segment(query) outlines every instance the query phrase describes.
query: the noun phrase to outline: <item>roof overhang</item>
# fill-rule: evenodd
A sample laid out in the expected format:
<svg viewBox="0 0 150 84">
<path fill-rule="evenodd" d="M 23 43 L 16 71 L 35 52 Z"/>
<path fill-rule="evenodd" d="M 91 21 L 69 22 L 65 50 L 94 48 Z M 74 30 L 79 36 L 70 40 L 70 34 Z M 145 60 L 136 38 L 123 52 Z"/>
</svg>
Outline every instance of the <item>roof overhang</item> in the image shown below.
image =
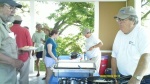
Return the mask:
<svg viewBox="0 0 150 84">
<path fill-rule="evenodd" d="M 58 1 L 71 2 L 96 2 L 94 1 L 98 2 L 96 1 L 103 2 L 109 2 L 122 1 L 127 1 L 125 0 L 50 0 L 53 1 Z"/>
<path fill-rule="evenodd" d="M 117 2 L 120 1 L 118 2 L 123 1 L 128 1 L 126 0 L 16 0 L 19 1 L 54 1 L 67 2 Z"/>
</svg>

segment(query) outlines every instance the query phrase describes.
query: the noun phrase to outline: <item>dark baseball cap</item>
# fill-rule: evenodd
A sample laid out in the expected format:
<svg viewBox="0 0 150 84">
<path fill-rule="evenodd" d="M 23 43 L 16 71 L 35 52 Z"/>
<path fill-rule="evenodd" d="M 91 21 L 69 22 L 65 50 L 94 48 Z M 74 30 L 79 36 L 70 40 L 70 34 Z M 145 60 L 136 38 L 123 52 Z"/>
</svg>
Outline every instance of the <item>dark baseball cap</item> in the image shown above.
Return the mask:
<svg viewBox="0 0 150 84">
<path fill-rule="evenodd" d="M 16 1 L 12 0 L 0 0 L 0 3 L 5 3 L 9 4 L 9 5 L 14 7 L 21 8 L 23 6 L 20 4 L 16 3 Z"/>
</svg>

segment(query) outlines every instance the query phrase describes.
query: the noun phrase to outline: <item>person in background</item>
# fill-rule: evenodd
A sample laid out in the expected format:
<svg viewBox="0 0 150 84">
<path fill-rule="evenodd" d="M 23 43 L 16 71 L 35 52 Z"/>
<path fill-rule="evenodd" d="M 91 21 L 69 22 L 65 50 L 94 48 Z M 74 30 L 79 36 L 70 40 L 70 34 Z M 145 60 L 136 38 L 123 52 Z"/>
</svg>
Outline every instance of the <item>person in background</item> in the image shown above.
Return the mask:
<svg viewBox="0 0 150 84">
<path fill-rule="evenodd" d="M 119 26 L 119 30 L 115 38 L 113 45 L 112 56 L 111 63 L 112 71 L 112 75 L 116 75 L 117 68 L 122 76 L 125 76 L 132 75 L 132 77 L 129 81 L 128 84 L 150 84 L 150 78 L 141 79 L 146 75 L 149 75 L 150 73 L 150 52 L 150 38 L 149 40 L 150 33 L 149 29 L 147 29 L 140 26 L 142 25 L 138 25 L 138 18 L 135 9 L 131 6 L 126 6 L 128 7 L 123 7 L 119 10 L 118 14 L 114 17 L 116 20 Z"/>
<path fill-rule="evenodd" d="M 9 28 L 7 24 L 8 22 L 12 22 L 13 21 L 14 13 L 15 15 L 15 10 L 16 8 L 20 8 L 23 6 L 17 3 L 13 0 L 0 0 L 0 84 L 17 84 L 17 81 L 16 70 L 18 70 L 23 66 L 23 62 L 20 60 L 18 60 L 18 51 L 16 43 L 15 37 L 13 33 Z"/>
<path fill-rule="evenodd" d="M 38 72 L 36 76 L 38 76 L 36 77 L 40 76 L 39 70 L 40 68 L 39 62 L 40 64 L 40 58 L 42 58 L 44 47 L 43 40 L 45 40 L 45 35 L 43 31 L 42 30 L 42 25 L 40 24 L 36 24 L 36 29 L 37 31 L 33 34 L 32 39 L 34 47 L 38 47 L 37 48 L 34 52 L 33 50 L 32 53 L 33 57 L 35 53 L 37 58 L 36 63 L 36 67 Z"/>
<path fill-rule="evenodd" d="M 86 48 L 85 54 L 87 58 L 87 61 L 92 62 L 94 62 L 96 65 L 96 71 L 99 72 L 101 59 L 101 53 L 100 48 L 103 44 L 103 43 L 100 39 L 95 37 L 91 32 L 90 29 L 86 28 L 87 29 L 84 29 L 82 33 L 84 33 L 82 34 L 86 37 L 85 44 L 85 50 Z"/>
<path fill-rule="evenodd" d="M 45 42 L 43 39 L 43 43 L 47 43 L 46 42 L 49 37 L 50 29 L 47 27 L 44 28 L 45 38 Z M 46 47 L 44 45 L 43 58 L 43 62 L 45 57 L 46 53 L 45 47 L 46 49 Z M 46 78 L 47 71 L 46 71 L 44 79 L 43 77 L 42 80 L 45 80 Z M 45 67 L 46 69 L 46 64 Z M 44 62 L 44 64 L 45 64 L 45 63 Z"/>
<path fill-rule="evenodd" d="M 27 46 L 32 46 L 32 41 L 29 31 L 25 28 L 20 26 L 22 21 L 22 18 L 18 15 L 17 15 L 14 17 L 15 19 L 11 28 L 10 28 L 12 32 L 14 32 L 15 37 L 16 35 L 16 40 L 18 48 L 21 48 Z M 30 59 L 30 52 L 25 52 L 21 54 L 20 54 L 18 58 L 20 60 L 24 62 L 24 63 L 23 67 L 19 70 L 20 74 L 19 84 L 29 84 L 29 73 Z"/>
<path fill-rule="evenodd" d="M 53 29 L 49 34 L 50 37 L 47 39 L 45 46 L 46 48 L 45 47 L 46 51 L 46 55 L 44 59 L 46 67 L 47 74 L 46 77 L 46 81 L 45 79 L 46 83 L 47 84 L 49 84 L 49 80 L 51 80 L 52 75 L 53 71 L 52 68 L 54 64 L 58 61 L 57 56 L 56 47 L 57 49 L 57 44 L 55 40 L 58 36 L 59 35 L 58 30 Z"/>
</svg>

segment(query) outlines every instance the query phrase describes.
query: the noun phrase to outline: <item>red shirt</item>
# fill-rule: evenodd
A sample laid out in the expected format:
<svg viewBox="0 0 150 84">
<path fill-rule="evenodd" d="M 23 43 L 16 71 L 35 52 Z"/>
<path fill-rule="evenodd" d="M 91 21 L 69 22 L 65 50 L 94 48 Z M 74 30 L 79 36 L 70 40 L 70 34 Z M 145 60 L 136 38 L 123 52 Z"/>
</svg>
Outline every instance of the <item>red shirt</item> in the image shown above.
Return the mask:
<svg viewBox="0 0 150 84">
<path fill-rule="evenodd" d="M 18 48 L 20 48 L 26 46 L 32 46 L 33 42 L 32 44 L 32 40 L 29 32 L 28 29 L 25 28 L 20 26 L 20 24 L 15 24 L 10 28 L 13 33 L 14 31 L 14 33 L 16 36 L 16 41 Z M 27 51 L 26 53 L 20 54 L 18 58 L 19 59 L 23 61 L 24 62 L 28 59 L 29 55 L 29 54 Z"/>
</svg>

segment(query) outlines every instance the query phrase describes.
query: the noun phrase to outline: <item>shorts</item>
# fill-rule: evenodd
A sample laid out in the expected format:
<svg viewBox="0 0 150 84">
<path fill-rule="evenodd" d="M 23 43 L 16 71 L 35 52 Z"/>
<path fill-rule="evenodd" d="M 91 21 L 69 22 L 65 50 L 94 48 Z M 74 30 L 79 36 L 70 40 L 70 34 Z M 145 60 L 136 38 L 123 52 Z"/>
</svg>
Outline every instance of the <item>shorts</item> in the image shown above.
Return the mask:
<svg viewBox="0 0 150 84">
<path fill-rule="evenodd" d="M 44 51 L 39 51 L 41 52 L 36 52 L 36 57 L 38 58 L 42 58 L 43 52 Z"/>
<path fill-rule="evenodd" d="M 46 67 L 53 67 L 56 62 L 53 58 L 45 56 L 44 60 Z"/>
</svg>

